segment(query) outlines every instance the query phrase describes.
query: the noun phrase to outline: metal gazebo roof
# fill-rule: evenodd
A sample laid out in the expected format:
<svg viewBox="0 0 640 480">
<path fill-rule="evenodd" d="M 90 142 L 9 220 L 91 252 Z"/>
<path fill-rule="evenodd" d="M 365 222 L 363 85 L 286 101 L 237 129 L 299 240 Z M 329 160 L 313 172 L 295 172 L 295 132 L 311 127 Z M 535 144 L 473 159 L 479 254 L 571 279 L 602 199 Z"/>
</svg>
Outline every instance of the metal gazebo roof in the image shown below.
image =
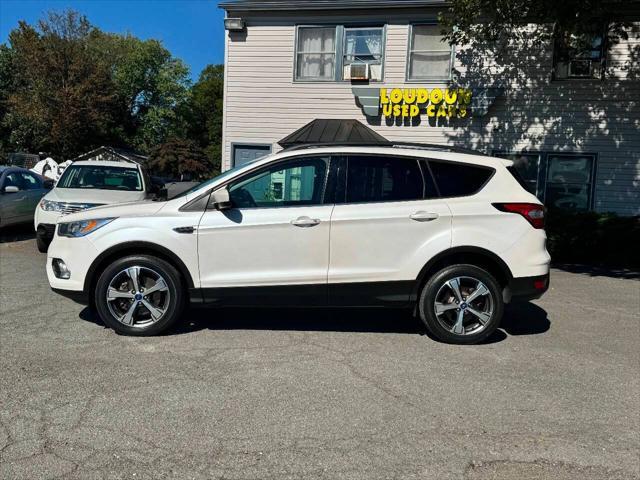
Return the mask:
<svg viewBox="0 0 640 480">
<path fill-rule="evenodd" d="M 360 122 L 356 120 L 330 119 L 315 119 L 278 142 L 284 148 L 306 144 L 324 144 L 361 145 L 365 144 L 370 145 L 388 145 L 391 143 L 385 138 Z"/>
</svg>

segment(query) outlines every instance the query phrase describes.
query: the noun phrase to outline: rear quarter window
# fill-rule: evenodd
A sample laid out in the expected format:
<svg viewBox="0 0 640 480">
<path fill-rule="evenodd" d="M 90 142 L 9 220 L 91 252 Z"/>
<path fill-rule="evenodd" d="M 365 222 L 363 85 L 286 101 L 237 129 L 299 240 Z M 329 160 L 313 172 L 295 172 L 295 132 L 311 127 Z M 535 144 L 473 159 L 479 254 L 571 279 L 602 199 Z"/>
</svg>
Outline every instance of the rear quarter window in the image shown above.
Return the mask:
<svg viewBox="0 0 640 480">
<path fill-rule="evenodd" d="M 456 197 L 473 195 L 479 191 L 487 182 L 494 172 L 492 168 L 476 166 L 467 164 L 451 162 L 445 162 L 429 160 L 429 164 L 437 186 L 442 197 Z"/>
</svg>

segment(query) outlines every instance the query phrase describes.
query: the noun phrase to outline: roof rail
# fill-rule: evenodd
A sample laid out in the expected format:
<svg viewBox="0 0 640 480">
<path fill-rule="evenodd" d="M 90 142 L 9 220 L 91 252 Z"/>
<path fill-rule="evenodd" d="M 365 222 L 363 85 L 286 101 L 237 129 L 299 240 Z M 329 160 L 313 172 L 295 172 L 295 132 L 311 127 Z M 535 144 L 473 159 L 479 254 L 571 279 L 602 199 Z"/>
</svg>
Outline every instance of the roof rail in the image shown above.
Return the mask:
<svg viewBox="0 0 640 480">
<path fill-rule="evenodd" d="M 281 151 L 286 152 L 313 148 L 330 147 L 381 147 L 404 148 L 420 150 L 443 151 L 448 151 L 458 153 L 477 155 L 488 156 L 484 153 L 476 150 L 460 147 L 441 144 L 402 142 L 393 142 L 389 141 L 388 143 L 353 142 L 317 143 L 310 143 L 294 145 L 285 148 Z"/>
</svg>

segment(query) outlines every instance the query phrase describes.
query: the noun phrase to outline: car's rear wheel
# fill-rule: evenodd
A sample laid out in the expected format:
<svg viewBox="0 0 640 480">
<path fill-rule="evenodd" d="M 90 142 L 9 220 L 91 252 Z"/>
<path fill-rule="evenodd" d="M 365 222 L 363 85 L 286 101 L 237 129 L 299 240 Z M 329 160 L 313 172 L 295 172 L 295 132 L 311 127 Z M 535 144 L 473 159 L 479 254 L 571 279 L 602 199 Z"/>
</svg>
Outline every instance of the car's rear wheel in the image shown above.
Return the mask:
<svg viewBox="0 0 640 480">
<path fill-rule="evenodd" d="M 481 342 L 494 333 L 501 321 L 504 307 L 500 286 L 493 276 L 483 269 L 475 266 L 462 264 L 445 267 L 427 281 L 422 290 L 419 302 L 419 314 L 429 331 L 438 339 L 447 343 L 462 344 L 471 344 Z"/>
<path fill-rule="evenodd" d="M 103 271 L 96 284 L 94 299 L 97 312 L 105 324 L 122 334 L 142 336 L 158 334 L 167 330 L 176 323 L 183 309 L 184 297 L 180 274 L 172 265 L 161 259 L 145 255 L 137 255 L 123 258 L 114 262 Z"/>
</svg>

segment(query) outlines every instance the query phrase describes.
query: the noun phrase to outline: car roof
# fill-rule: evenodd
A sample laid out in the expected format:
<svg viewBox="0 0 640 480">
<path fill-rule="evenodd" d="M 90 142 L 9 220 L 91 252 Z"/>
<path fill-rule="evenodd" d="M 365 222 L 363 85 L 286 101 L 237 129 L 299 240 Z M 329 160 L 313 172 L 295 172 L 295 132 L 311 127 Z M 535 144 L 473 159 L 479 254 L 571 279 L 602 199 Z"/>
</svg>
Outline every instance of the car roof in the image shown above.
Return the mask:
<svg viewBox="0 0 640 480">
<path fill-rule="evenodd" d="M 138 164 L 130 162 L 118 161 L 94 160 L 84 160 L 73 162 L 70 166 L 74 165 L 83 166 L 96 166 L 113 167 L 117 167 L 133 169 L 137 169 Z"/>
<path fill-rule="evenodd" d="M 21 171 L 25 172 L 36 173 L 25 168 L 11 165 L 0 165 L 0 174 L 4 173 L 6 171 L 10 172 L 15 171 Z"/>
<path fill-rule="evenodd" d="M 364 154 L 406 156 L 436 160 L 453 161 L 478 165 L 490 167 L 494 168 L 499 167 L 511 166 L 513 162 L 509 160 L 484 155 L 480 153 L 475 154 L 471 153 L 464 153 L 456 151 L 439 150 L 435 148 L 428 148 L 417 146 L 405 146 L 401 145 L 387 146 L 317 146 L 319 147 L 310 146 L 303 149 L 296 149 L 284 150 L 262 159 L 255 163 L 268 163 L 272 160 L 303 155 L 314 154 Z"/>
</svg>

